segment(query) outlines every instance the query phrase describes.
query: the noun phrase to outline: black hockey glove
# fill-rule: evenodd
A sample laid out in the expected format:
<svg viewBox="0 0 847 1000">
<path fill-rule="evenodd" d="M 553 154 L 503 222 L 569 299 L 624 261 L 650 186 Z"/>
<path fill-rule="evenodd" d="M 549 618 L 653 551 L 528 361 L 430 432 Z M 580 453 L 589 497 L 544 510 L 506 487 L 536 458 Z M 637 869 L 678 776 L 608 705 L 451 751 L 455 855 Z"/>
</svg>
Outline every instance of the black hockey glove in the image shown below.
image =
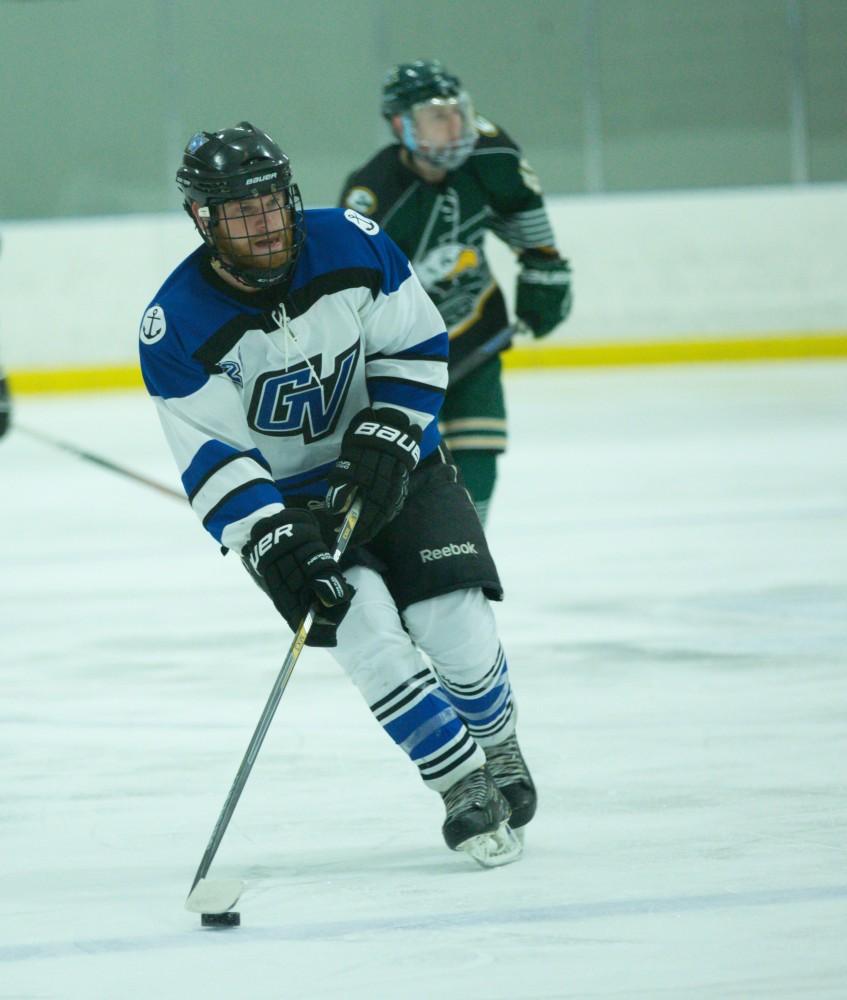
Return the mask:
<svg viewBox="0 0 847 1000">
<path fill-rule="evenodd" d="M 354 417 L 343 438 L 340 456 L 328 477 L 327 508 L 335 514 L 345 513 L 351 502 L 353 490 L 358 487 L 362 501 L 362 509 L 354 534 L 354 543 L 363 544 L 379 533 L 401 510 L 408 493 L 409 478 L 420 458 L 421 427 L 411 424 L 405 413 L 393 408 L 374 409 L 368 406 Z"/>
<path fill-rule="evenodd" d="M 262 583 L 277 609 L 294 632 L 299 627 L 307 611 L 316 598 L 318 610 L 305 645 L 328 647 L 337 646 L 336 631 L 348 610 L 355 591 L 347 582 L 324 542 L 314 516 L 306 510 L 287 509 L 260 521 L 253 528 L 250 541 L 245 547 L 242 554 Z"/>
<path fill-rule="evenodd" d="M 536 249 L 525 250 L 520 256 L 521 269 L 518 276 L 516 298 L 516 314 L 529 328 L 535 337 L 542 337 L 549 333 L 568 316 L 572 305 L 571 275 L 569 262 L 561 257 L 553 250 Z"/>
</svg>

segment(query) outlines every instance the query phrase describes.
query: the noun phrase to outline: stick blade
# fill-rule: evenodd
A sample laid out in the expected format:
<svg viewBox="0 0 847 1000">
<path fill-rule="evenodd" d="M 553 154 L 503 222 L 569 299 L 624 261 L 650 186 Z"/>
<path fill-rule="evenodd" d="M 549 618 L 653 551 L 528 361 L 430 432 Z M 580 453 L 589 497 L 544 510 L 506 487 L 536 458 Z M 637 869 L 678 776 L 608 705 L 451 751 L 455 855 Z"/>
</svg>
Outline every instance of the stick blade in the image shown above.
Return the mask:
<svg viewBox="0 0 847 1000">
<path fill-rule="evenodd" d="M 245 883 L 237 879 L 217 879 L 213 880 L 202 878 L 189 894 L 185 902 L 185 908 L 190 911 L 198 913 L 221 914 L 231 909 L 238 901 L 245 887 Z"/>
</svg>

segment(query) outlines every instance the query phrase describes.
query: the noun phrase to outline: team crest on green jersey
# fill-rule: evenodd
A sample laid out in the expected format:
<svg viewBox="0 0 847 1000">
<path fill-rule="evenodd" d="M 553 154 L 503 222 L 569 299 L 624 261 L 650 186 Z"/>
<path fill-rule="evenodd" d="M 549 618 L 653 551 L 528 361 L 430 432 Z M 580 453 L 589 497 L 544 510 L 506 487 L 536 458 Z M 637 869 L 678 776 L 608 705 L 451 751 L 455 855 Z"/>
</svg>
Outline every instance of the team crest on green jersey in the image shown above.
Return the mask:
<svg viewBox="0 0 847 1000">
<path fill-rule="evenodd" d="M 370 188 L 363 186 L 357 186 L 350 189 L 345 198 L 344 204 L 349 208 L 363 215 L 367 216 L 371 215 L 375 212 L 377 205 L 377 198 L 374 192 Z"/>
<path fill-rule="evenodd" d="M 491 285 L 491 272 L 479 248 L 471 244 L 455 242 L 445 242 L 416 257 L 413 263 L 417 275 L 439 310 L 449 331 L 460 324 L 475 308 L 482 294 Z"/>
<path fill-rule="evenodd" d="M 425 288 L 429 290 L 439 282 L 452 281 L 464 273 L 480 267 L 480 255 L 475 247 L 456 243 L 449 243 L 434 248 L 415 264 L 416 272 Z"/>
</svg>

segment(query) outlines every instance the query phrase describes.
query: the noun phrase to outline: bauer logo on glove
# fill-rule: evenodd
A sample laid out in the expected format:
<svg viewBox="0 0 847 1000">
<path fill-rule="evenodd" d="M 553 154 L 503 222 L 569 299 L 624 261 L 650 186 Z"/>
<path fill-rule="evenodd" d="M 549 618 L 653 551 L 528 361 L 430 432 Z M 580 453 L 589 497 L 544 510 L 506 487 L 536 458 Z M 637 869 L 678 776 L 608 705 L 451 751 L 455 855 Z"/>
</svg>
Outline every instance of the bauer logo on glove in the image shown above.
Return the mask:
<svg viewBox="0 0 847 1000">
<path fill-rule="evenodd" d="M 241 554 L 254 576 L 291 629 L 295 632 L 311 607 L 315 612 L 314 622 L 306 640 L 306 645 L 332 647 L 337 644 L 336 630 L 347 612 L 355 590 L 346 580 L 337 563 L 327 548 L 313 514 L 305 510 L 286 509 L 258 522 L 253 529 L 251 539 Z"/>
<path fill-rule="evenodd" d="M 348 509 L 355 489 L 362 500 L 362 509 L 353 537 L 355 543 L 362 544 L 377 535 L 401 510 L 408 494 L 410 476 L 420 460 L 421 427 L 411 423 L 407 414 L 400 410 L 388 407 L 376 409 L 369 406 L 355 416 L 344 436 L 340 456 L 328 477 L 329 488 L 326 497 L 327 509 L 339 515 Z"/>
<path fill-rule="evenodd" d="M 266 533 L 254 544 L 250 550 L 249 560 L 254 570 L 258 572 L 259 564 L 262 556 L 270 550 L 271 546 L 275 545 L 283 536 L 293 539 L 293 526 L 290 524 L 281 524 Z"/>
<path fill-rule="evenodd" d="M 353 434 L 358 437 L 374 436 L 381 440 L 393 443 L 400 449 L 407 451 L 413 459 L 415 467 L 420 460 L 420 448 L 419 444 L 420 434 L 416 438 L 394 427 L 373 421 L 367 420 L 361 423 L 354 429 Z"/>
</svg>

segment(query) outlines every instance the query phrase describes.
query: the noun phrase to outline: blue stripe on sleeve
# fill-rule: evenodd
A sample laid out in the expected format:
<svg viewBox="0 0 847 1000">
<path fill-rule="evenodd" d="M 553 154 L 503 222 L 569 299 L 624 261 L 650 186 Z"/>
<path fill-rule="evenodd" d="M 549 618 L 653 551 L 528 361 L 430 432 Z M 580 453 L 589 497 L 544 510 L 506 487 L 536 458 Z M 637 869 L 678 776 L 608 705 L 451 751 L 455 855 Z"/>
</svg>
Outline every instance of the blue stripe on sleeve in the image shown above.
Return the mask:
<svg viewBox="0 0 847 1000">
<path fill-rule="evenodd" d="M 300 497 L 298 498 L 306 497 L 312 499 L 324 498 L 329 488 L 329 481 L 325 476 L 320 479 L 314 480 L 305 485 L 290 487 L 280 487 L 285 503 L 288 504 L 291 498 Z"/>
<path fill-rule="evenodd" d="M 433 419 L 424 431 L 420 447 L 421 451 L 421 459 L 427 458 L 431 454 L 437 449 L 442 439 L 437 420 Z"/>
<path fill-rule="evenodd" d="M 444 390 L 425 385 L 398 381 L 377 376 L 366 380 L 368 391 L 372 404 L 381 403 L 387 405 L 398 406 L 436 415 L 440 409 L 445 395 Z"/>
<path fill-rule="evenodd" d="M 330 462 L 296 475 L 277 480 L 277 486 L 283 491 L 297 488 L 298 487 L 314 480 L 325 478 L 326 475 L 334 465 L 334 460 Z"/>
<path fill-rule="evenodd" d="M 271 482 L 263 480 L 251 482 L 230 494 L 218 505 L 211 510 L 203 522 L 205 528 L 220 543 L 224 529 L 231 523 L 246 517 L 261 507 L 271 504 L 282 504 L 281 494 Z"/>
<path fill-rule="evenodd" d="M 298 496 L 321 497 L 325 495 L 329 487 L 327 476 L 329 472 L 335 465 L 335 460 L 301 474 L 276 480 L 276 484 L 286 501 L 290 497 Z"/>
<path fill-rule="evenodd" d="M 248 457 L 254 460 L 270 473 L 270 466 L 257 448 L 242 452 L 218 440 L 210 440 L 199 449 L 181 478 L 186 494 L 190 497 L 196 493 L 200 485 L 221 465 L 237 457 Z"/>
</svg>

